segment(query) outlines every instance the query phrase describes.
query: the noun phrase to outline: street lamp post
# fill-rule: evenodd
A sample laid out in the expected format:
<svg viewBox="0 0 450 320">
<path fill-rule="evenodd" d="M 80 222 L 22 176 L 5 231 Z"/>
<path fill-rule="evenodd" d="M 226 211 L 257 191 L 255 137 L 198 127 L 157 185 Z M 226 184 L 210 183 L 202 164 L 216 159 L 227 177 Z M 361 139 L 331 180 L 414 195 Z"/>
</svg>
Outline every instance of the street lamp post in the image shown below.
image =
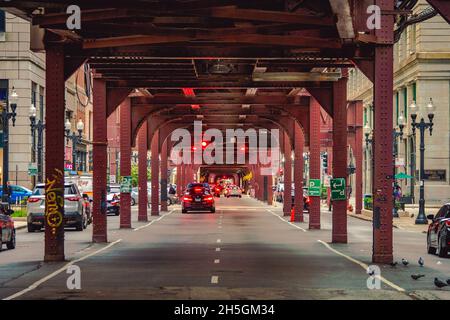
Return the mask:
<svg viewBox="0 0 450 320">
<path fill-rule="evenodd" d="M 76 158 L 77 154 L 76 147 L 80 142 L 82 138 L 82 133 L 84 129 L 84 124 L 82 120 L 81 119 L 78 121 L 76 127 L 78 132 L 79 133 L 71 132 L 71 123 L 69 119 L 67 119 L 65 125 L 65 130 L 66 142 L 68 143 L 70 139 L 72 142 L 72 158 L 73 170 L 77 172 L 76 163 Z"/>
<path fill-rule="evenodd" d="M 34 105 L 35 104 L 31 104 L 29 111 L 30 126 L 31 128 L 32 141 L 33 159 L 35 159 L 36 153 L 37 148 L 37 157 L 38 179 L 38 183 L 43 182 L 43 163 L 42 159 L 43 143 L 43 133 L 46 126 L 40 118 L 36 123 L 36 109 Z M 36 146 L 36 130 L 37 132 L 38 141 Z"/>
<path fill-rule="evenodd" d="M 19 98 L 17 92 L 13 86 L 11 94 L 7 99 L 2 109 L 3 133 L 3 182 L 2 180 L 3 187 L 2 202 L 6 202 L 9 203 L 10 197 L 8 185 L 9 179 L 9 121 L 11 118 L 13 126 L 15 126 L 17 103 Z M 9 112 L 9 106 L 11 106 L 11 112 Z"/>
<path fill-rule="evenodd" d="M 432 134 L 434 123 L 433 123 L 435 107 L 431 97 L 430 100 L 426 107 L 425 111 L 430 122 L 426 122 L 423 115 L 420 111 L 415 102 L 410 105 L 410 111 L 412 122 L 412 128 L 413 136 L 415 136 L 416 129 L 419 129 L 420 133 L 420 191 L 419 208 L 419 212 L 414 224 L 429 224 L 425 214 L 425 201 L 424 178 L 424 162 L 425 144 L 425 140 L 424 136 L 427 129 L 430 131 L 430 137 Z M 419 122 L 415 121 L 420 118 Z"/>
<path fill-rule="evenodd" d="M 393 217 L 399 217 L 398 212 L 397 205 L 396 207 L 395 191 L 397 184 L 395 176 L 396 174 L 396 161 L 398 154 L 398 138 L 402 138 L 403 136 L 403 132 L 405 124 L 405 119 L 402 113 L 398 118 L 398 124 L 399 130 L 396 129 L 398 128 L 394 128 L 393 133 L 393 187 L 393 191 L 394 195 L 393 200 Z"/>
</svg>

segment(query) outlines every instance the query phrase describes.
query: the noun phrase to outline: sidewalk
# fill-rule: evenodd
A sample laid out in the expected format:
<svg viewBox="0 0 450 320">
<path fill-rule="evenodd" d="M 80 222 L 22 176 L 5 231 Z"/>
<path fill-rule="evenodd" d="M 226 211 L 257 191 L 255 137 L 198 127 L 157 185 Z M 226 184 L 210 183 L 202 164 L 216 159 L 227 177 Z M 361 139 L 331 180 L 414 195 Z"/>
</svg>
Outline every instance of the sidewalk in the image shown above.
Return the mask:
<svg viewBox="0 0 450 320">
<path fill-rule="evenodd" d="M 27 226 L 27 222 L 26 217 L 15 217 L 17 218 L 13 218 L 15 227 L 16 230 L 25 229 Z"/>
</svg>

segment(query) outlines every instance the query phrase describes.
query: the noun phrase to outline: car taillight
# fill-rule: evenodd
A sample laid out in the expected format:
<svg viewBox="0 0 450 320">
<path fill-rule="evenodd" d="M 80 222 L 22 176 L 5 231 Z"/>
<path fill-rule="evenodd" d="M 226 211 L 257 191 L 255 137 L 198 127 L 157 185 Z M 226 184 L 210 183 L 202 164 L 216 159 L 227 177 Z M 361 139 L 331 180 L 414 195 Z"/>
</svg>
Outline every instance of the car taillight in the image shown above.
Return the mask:
<svg viewBox="0 0 450 320">
<path fill-rule="evenodd" d="M 310 203 L 310 198 L 308 197 L 307 196 L 306 203 Z"/>
<path fill-rule="evenodd" d="M 34 198 L 30 197 L 29 199 L 28 197 L 28 203 L 34 203 L 39 201 L 39 198 Z"/>
<path fill-rule="evenodd" d="M 209 197 L 205 197 L 204 200 L 207 201 L 212 201 L 213 199 L 213 197 L 211 196 L 207 196 Z"/>
<path fill-rule="evenodd" d="M 192 197 L 188 196 L 184 196 L 183 199 L 183 201 L 187 201 L 188 202 L 192 201 Z"/>
<path fill-rule="evenodd" d="M 197 192 L 201 192 L 202 190 L 203 189 L 198 187 L 193 189 L 195 190 L 193 191 Z"/>
<path fill-rule="evenodd" d="M 450 227 L 450 220 L 446 220 L 445 222 L 447 227 Z"/>
<path fill-rule="evenodd" d="M 71 197 L 65 198 L 69 201 L 79 201 L 80 199 L 80 197 L 76 197 L 78 196 L 75 197 Z"/>
</svg>

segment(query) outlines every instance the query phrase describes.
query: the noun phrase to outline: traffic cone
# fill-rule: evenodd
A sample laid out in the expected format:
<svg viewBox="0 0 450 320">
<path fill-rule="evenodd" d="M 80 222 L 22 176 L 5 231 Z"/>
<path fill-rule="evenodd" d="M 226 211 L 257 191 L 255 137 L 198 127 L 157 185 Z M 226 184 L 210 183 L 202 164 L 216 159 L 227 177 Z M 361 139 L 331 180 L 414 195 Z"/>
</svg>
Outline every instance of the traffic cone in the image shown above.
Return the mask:
<svg viewBox="0 0 450 320">
<path fill-rule="evenodd" d="M 291 210 L 291 216 L 290 220 L 291 222 L 295 222 L 295 210 L 293 207 Z"/>
</svg>

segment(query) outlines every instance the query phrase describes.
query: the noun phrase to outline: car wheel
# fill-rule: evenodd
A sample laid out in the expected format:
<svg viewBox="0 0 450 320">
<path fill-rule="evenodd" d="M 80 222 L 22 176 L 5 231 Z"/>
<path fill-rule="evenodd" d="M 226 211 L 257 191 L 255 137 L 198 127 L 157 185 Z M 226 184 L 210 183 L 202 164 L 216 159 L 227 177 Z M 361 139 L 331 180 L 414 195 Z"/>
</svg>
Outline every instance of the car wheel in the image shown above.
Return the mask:
<svg viewBox="0 0 450 320">
<path fill-rule="evenodd" d="M 215 208 L 212 208 L 211 211 L 211 213 L 215 213 Z"/>
<path fill-rule="evenodd" d="M 16 236 L 15 231 L 14 229 L 11 239 L 11 241 L 7 242 L 6 245 L 9 250 L 15 249 L 16 245 Z"/>
<path fill-rule="evenodd" d="M 119 216 L 120 215 L 120 211 L 119 210 L 115 212 L 115 216 Z"/>
<path fill-rule="evenodd" d="M 436 248 L 432 247 L 430 237 L 428 234 L 427 239 L 427 250 L 428 254 L 436 254 Z"/>
<path fill-rule="evenodd" d="M 241 194 L 240 196 L 239 194 L 239 198 L 242 198 Z"/>
<path fill-rule="evenodd" d="M 187 210 L 183 209 L 182 208 L 182 212 L 183 214 L 187 213 Z"/>
<path fill-rule="evenodd" d="M 135 206 L 136 204 L 136 202 L 134 198 L 131 198 L 131 206 Z"/>
<path fill-rule="evenodd" d="M 76 227 L 76 231 L 83 231 L 83 225 L 84 225 L 83 221 L 80 221 Z"/>
<path fill-rule="evenodd" d="M 27 231 L 30 233 L 37 231 L 36 230 L 35 226 L 29 223 L 27 225 Z"/>
<path fill-rule="evenodd" d="M 443 236 L 439 236 L 438 245 L 438 256 L 441 257 L 445 258 L 448 257 L 448 248 L 445 244 L 445 241 L 442 241 Z"/>
</svg>

